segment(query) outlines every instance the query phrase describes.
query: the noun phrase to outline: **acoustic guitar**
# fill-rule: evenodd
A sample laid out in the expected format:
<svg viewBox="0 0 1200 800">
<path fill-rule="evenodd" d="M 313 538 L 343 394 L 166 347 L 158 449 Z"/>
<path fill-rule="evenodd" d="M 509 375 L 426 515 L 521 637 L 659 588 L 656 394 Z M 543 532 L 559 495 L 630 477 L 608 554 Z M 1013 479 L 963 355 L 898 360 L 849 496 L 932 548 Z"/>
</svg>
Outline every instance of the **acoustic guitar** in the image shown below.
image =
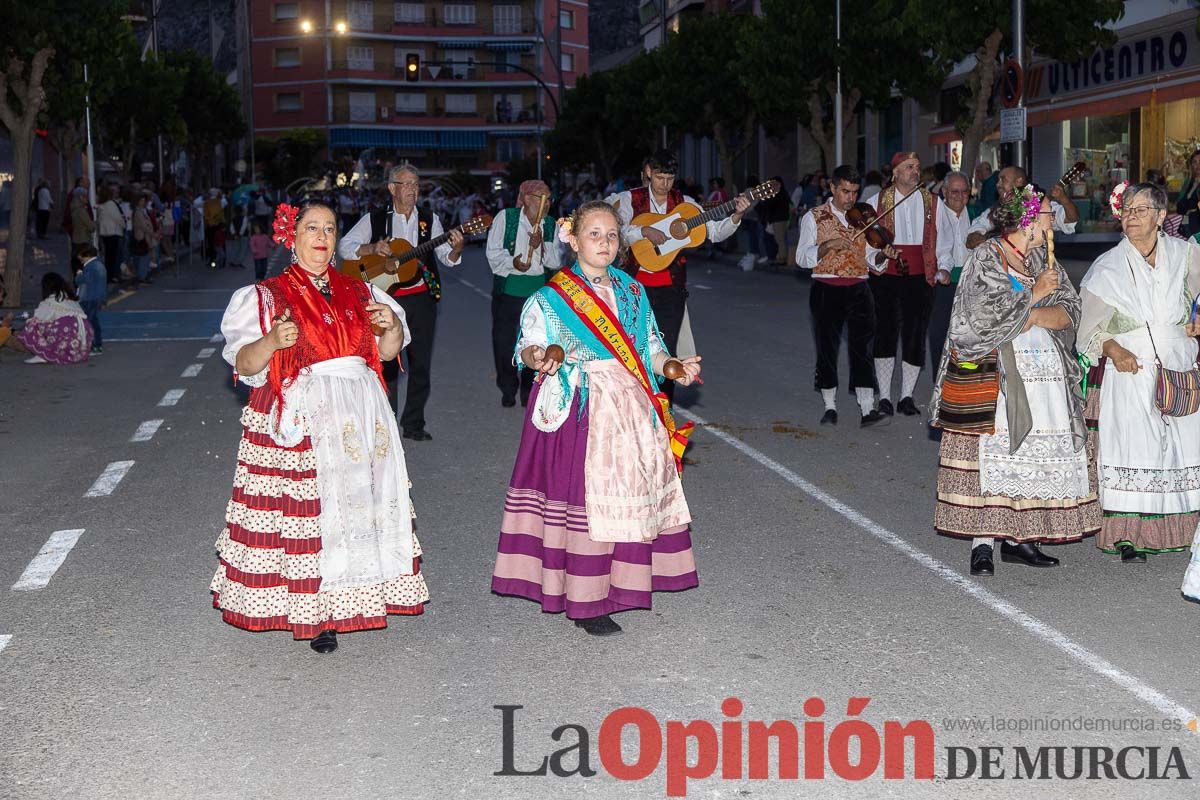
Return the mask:
<svg viewBox="0 0 1200 800">
<path fill-rule="evenodd" d="M 634 242 L 631 249 L 639 265 L 648 272 L 657 272 L 667 269 L 674 260 L 679 250 L 698 247 L 706 241 L 706 223 L 728 217 L 734 211 L 736 198 L 703 211 L 694 204 L 682 203 L 667 214 L 644 213 L 633 218 L 630 224 L 640 227 L 650 227 L 661 232 L 667 237 L 664 243 L 656 246 L 647 239 Z M 753 204 L 774 197 L 782 188 L 778 181 L 772 180 L 753 187 L 742 194 Z"/>
<path fill-rule="evenodd" d="M 447 241 L 454 230 L 460 231 L 465 238 L 488 230 L 493 220 L 490 215 L 482 214 L 422 244 L 415 247 L 405 239 L 395 238 L 389 241 L 390 256 L 370 254 L 360 259 L 344 259 L 341 266 L 341 272 L 351 277 L 361 278 L 385 291 L 395 283 L 406 284 L 412 282 L 419 273 L 421 260 Z"/>
</svg>

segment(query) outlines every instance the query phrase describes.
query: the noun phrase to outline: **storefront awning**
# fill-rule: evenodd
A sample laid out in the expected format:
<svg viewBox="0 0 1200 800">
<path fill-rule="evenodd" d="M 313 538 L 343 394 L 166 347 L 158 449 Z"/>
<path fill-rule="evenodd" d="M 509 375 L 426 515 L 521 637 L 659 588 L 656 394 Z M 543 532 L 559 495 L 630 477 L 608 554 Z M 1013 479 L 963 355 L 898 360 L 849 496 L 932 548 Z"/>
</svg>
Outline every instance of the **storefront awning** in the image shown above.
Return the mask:
<svg viewBox="0 0 1200 800">
<path fill-rule="evenodd" d="M 472 151 L 486 149 L 486 134 L 482 131 L 441 131 L 439 135 L 439 145 L 442 150 Z"/>
<path fill-rule="evenodd" d="M 505 41 L 499 41 L 497 42 L 488 42 L 485 46 L 487 50 L 502 52 L 529 52 L 533 50 L 534 44 L 532 41 L 521 42 Z"/>
<path fill-rule="evenodd" d="M 456 40 L 452 39 L 436 42 L 436 46 L 441 49 L 458 49 L 469 50 L 485 48 L 488 43 L 483 40 Z"/>
<path fill-rule="evenodd" d="M 436 149 L 438 145 L 438 131 L 376 128 L 333 128 L 330 137 L 330 147 L 335 148 L 363 148 L 378 147 L 392 149 Z"/>
</svg>

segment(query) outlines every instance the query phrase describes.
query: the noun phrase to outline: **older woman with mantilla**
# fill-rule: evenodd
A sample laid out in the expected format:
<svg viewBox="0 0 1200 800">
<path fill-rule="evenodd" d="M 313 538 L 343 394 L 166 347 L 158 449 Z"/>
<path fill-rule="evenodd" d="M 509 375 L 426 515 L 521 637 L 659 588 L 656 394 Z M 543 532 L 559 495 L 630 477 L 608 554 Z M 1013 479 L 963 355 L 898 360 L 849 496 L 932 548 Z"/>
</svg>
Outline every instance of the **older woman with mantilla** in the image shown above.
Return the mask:
<svg viewBox="0 0 1200 800">
<path fill-rule="evenodd" d="M 338 230 L 333 210 L 319 203 L 301 207 L 279 206 L 275 224 L 276 241 L 293 250 L 293 264 L 278 276 L 235 292 L 222 321 L 225 359 L 235 367 L 237 378 L 253 388 L 242 417 L 243 431 L 226 526 L 216 544 L 221 562 L 211 584 L 213 602 L 228 623 L 247 630 L 290 630 L 296 639 L 310 639 L 312 649 L 325 654 L 337 648 L 337 633 L 385 627 L 387 614 L 420 615 L 429 594 L 419 570 L 420 547 L 413 532 L 408 476 L 396 422 L 388 404 L 381 373 L 381 359 L 394 358 L 409 340 L 402 309 L 383 292 L 331 269 Z"/>
<path fill-rule="evenodd" d="M 1098 442 L 1097 471 L 1104 518 L 1097 545 L 1106 552 L 1119 555 L 1125 564 L 1145 563 L 1147 555 L 1187 549 L 1200 519 L 1200 414 L 1167 418 L 1155 407 L 1156 361 L 1167 369 L 1187 371 L 1195 365 L 1200 324 L 1194 318 L 1193 299 L 1200 290 L 1200 248 L 1188 241 L 1166 236 L 1160 229 L 1167 212 L 1167 196 L 1156 184 L 1142 183 L 1127 187 L 1115 205 L 1125 238 L 1095 261 L 1081 282 L 1083 310 L 1078 348 L 1098 366 L 1092 369 L 1088 418 L 1095 421 L 1093 436 Z"/>
</svg>

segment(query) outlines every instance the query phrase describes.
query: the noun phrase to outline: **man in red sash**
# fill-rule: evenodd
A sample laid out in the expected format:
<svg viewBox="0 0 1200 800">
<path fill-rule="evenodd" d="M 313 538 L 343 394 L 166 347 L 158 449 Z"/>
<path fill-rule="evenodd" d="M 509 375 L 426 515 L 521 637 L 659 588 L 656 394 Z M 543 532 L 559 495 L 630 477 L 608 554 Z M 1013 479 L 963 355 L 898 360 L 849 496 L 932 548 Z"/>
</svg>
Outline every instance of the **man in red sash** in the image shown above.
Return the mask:
<svg viewBox="0 0 1200 800">
<path fill-rule="evenodd" d="M 675 153 L 661 148 L 644 161 L 642 174 L 645 185 L 619 194 L 614 200 L 622 226 L 622 235 L 627 245 L 645 238 L 657 245 L 667 240 L 662 233 L 649 227 L 631 225 L 632 218 L 645 213 L 669 214 L 681 202 L 701 207 L 697 201 L 673 188 L 678 165 Z M 685 312 L 687 293 L 686 255 L 680 249 L 668 269 L 656 272 L 643 269 L 631 252 L 625 268 L 646 288 L 646 293 L 668 351 L 675 355 Z M 749 208 L 749 200 L 738 196 L 733 214 L 725 219 L 706 223 L 706 233 L 709 241 L 716 243 L 725 240 L 737 230 L 743 215 Z M 673 396 L 674 382 L 666 382 L 663 390 L 669 397 Z"/>
<path fill-rule="evenodd" d="M 880 214 L 880 224 L 893 234 L 894 244 L 881 251 L 867 247 L 867 259 L 876 273 L 870 279 L 876 314 L 874 357 L 879 396 L 878 411 L 891 416 L 895 410 L 912 417 L 920 413 L 913 399 L 916 382 L 925 362 L 927 332 L 937 270 L 937 251 L 936 198 L 920 185 L 921 163 L 916 152 L 902 151 L 892 157 L 893 183 L 869 201 Z M 901 347 L 902 373 L 901 399 L 894 410 L 891 400 L 892 379 L 898 343 Z M 918 191 L 919 197 L 909 196 Z"/>
</svg>

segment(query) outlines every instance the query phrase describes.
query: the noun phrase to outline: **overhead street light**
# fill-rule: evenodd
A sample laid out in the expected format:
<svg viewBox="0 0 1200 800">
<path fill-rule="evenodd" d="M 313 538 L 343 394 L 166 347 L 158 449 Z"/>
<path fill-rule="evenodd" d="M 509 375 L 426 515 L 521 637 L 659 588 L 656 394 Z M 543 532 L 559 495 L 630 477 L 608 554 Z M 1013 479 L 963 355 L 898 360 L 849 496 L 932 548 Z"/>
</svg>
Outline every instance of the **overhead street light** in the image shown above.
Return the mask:
<svg viewBox="0 0 1200 800">
<path fill-rule="evenodd" d="M 313 31 L 313 25 L 311 21 L 307 20 L 302 20 L 300 23 L 300 28 L 302 33 L 308 34 Z"/>
</svg>

